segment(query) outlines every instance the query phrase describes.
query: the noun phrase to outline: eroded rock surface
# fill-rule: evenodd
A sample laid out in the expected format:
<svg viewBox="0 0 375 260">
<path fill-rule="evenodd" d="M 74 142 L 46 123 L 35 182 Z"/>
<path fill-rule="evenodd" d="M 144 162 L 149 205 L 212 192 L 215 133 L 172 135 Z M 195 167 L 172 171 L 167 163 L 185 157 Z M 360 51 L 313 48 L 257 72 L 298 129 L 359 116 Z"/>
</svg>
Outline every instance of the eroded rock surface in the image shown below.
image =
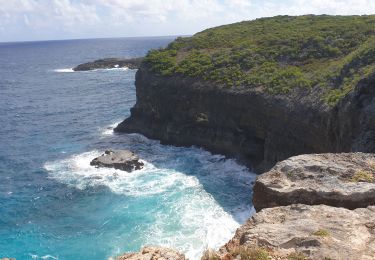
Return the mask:
<svg viewBox="0 0 375 260">
<path fill-rule="evenodd" d="M 172 249 L 159 247 L 144 247 L 140 252 L 134 253 L 127 253 L 115 259 L 119 260 L 185 260 L 185 256 L 177 251 Z"/>
<path fill-rule="evenodd" d="M 114 58 L 104 58 L 106 59 L 101 59 L 79 65 L 72 69 L 75 71 L 87 71 L 97 69 L 121 68 L 125 67 L 131 69 L 138 69 L 143 59 L 144 58 L 132 58 L 128 59 Z"/>
<path fill-rule="evenodd" d="M 106 150 L 105 153 L 98 157 L 94 159 L 90 162 L 90 165 L 100 167 L 105 167 L 118 169 L 130 172 L 134 170 L 138 170 L 143 168 L 144 163 L 140 161 L 139 157 L 137 155 L 130 151 L 126 150 Z"/>
<path fill-rule="evenodd" d="M 297 258 L 301 259 L 374 259 L 375 255 L 375 207 L 371 206 L 367 208 L 352 210 L 321 205 L 309 206 L 307 205 L 297 204 L 295 205 L 265 209 L 259 212 L 249 219 L 247 223 L 238 229 L 233 239 L 220 249 L 221 259 L 232 259 L 227 256 L 240 247 L 259 248 L 263 248 L 269 255 L 271 259 L 287 259 L 292 255 L 303 255 L 307 258 Z"/>
<path fill-rule="evenodd" d="M 340 154 L 315 154 L 295 156 L 279 163 L 268 172 L 258 176 L 257 180 L 254 187 L 253 204 L 257 210 L 270 207 L 283 206 L 299 203 L 311 205 L 315 205 L 322 204 L 351 209 L 375 205 L 375 155 L 362 153 L 344 153 Z"/>
</svg>

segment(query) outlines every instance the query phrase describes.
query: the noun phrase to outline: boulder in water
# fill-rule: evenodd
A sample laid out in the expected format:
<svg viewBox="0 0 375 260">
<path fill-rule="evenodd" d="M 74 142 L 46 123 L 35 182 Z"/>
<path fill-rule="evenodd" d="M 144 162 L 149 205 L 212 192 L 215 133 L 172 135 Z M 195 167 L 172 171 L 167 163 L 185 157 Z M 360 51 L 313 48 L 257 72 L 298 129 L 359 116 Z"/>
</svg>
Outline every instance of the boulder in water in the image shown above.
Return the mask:
<svg viewBox="0 0 375 260">
<path fill-rule="evenodd" d="M 106 150 L 105 153 L 98 157 L 94 159 L 90 162 L 90 165 L 98 167 L 104 167 L 113 168 L 126 171 L 131 172 L 135 170 L 139 170 L 143 168 L 144 163 L 140 161 L 139 157 L 134 153 L 128 150 Z"/>
</svg>

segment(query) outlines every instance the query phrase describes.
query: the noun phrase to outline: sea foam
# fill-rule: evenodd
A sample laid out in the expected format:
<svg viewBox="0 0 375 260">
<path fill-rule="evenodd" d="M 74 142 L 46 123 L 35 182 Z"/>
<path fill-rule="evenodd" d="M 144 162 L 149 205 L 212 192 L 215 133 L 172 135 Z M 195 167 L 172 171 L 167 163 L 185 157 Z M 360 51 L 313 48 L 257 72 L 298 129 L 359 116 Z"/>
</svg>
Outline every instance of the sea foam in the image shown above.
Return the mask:
<svg viewBox="0 0 375 260">
<path fill-rule="evenodd" d="M 139 200 L 155 197 L 162 206 L 147 209 L 144 214 L 152 214 L 154 220 L 147 230 L 140 230 L 139 233 L 144 245 L 156 245 L 176 248 L 184 252 L 189 259 L 199 259 L 203 251 L 208 248 L 216 249 L 224 244 L 233 236 L 235 231 L 254 211 L 250 203 L 251 183 L 255 180 L 255 175 L 249 172 L 247 168 L 238 164 L 233 160 L 227 159 L 220 155 L 213 155 L 203 150 L 195 148 L 179 148 L 168 146 L 163 146 L 140 135 L 131 135 L 132 142 L 148 143 L 153 150 L 143 161 L 145 165 L 144 169 L 128 173 L 123 171 L 107 168 L 96 168 L 90 165 L 90 161 L 101 154 L 98 150 L 77 154 L 60 161 L 49 162 L 44 165 L 50 177 L 60 182 L 79 189 L 87 189 L 91 187 L 104 186 L 109 188 L 114 193 Z M 181 166 L 190 165 L 193 170 L 185 172 Z M 158 160 L 167 161 L 167 164 L 157 164 Z M 124 249 L 118 248 L 117 252 L 123 252 Z M 231 185 L 236 187 L 230 189 Z"/>
<path fill-rule="evenodd" d="M 60 73 L 70 73 L 74 72 L 73 68 L 65 68 L 63 69 L 56 69 L 53 71 Z"/>
<path fill-rule="evenodd" d="M 121 121 L 114 123 L 104 128 L 99 129 L 101 130 L 101 135 L 104 136 L 110 136 L 114 134 L 114 129 L 117 125 L 121 123 Z"/>
</svg>

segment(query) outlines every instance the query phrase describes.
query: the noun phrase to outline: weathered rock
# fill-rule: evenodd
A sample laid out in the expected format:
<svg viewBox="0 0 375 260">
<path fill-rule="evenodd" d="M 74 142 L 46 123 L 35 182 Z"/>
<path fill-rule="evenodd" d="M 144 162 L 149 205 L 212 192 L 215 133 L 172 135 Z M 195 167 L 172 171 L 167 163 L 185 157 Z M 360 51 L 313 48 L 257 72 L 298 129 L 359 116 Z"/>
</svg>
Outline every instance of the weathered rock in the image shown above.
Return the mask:
<svg viewBox="0 0 375 260">
<path fill-rule="evenodd" d="M 85 71 L 97 69 L 122 68 L 125 67 L 131 69 L 138 69 L 143 59 L 144 58 L 132 58 L 128 59 L 114 58 L 104 58 L 106 59 L 101 59 L 79 65 L 72 69 L 75 71 Z"/>
<path fill-rule="evenodd" d="M 123 170 L 129 172 L 136 170 L 142 169 L 144 163 L 140 161 L 139 157 L 132 152 L 127 150 L 107 150 L 104 154 L 94 159 L 90 162 L 90 165 L 100 167 L 105 167 L 118 169 Z"/>
<path fill-rule="evenodd" d="M 312 205 L 322 204 L 351 209 L 375 205 L 375 154 L 355 153 L 343 153 L 341 154 L 315 154 L 295 156 L 279 163 L 268 172 L 263 174 L 258 177 L 253 190 L 253 201 L 254 207 L 258 210 L 265 208 L 279 206 L 284 206 L 298 203 Z"/>
<path fill-rule="evenodd" d="M 177 251 L 172 249 L 159 247 L 144 247 L 140 252 L 134 253 L 128 253 L 116 258 L 118 260 L 185 260 L 185 256 Z"/>
<path fill-rule="evenodd" d="M 272 259 L 288 259 L 288 256 L 293 255 L 303 254 L 310 259 L 316 260 L 327 259 L 354 259 L 369 260 L 375 258 L 375 207 L 373 206 L 366 208 L 351 210 L 323 205 L 319 205 L 311 206 L 299 204 L 288 206 L 264 209 L 249 219 L 247 223 L 238 229 L 235 236 L 224 246 L 219 251 L 223 259 L 230 259 L 229 255 L 235 250 L 240 247 L 263 248 L 268 252 Z"/>
<path fill-rule="evenodd" d="M 355 151 L 375 153 L 375 78 L 375 74 L 361 80 L 355 89 L 351 92 L 334 107 L 327 106 L 322 96 L 324 92 L 321 87 L 315 87 L 311 89 L 299 88 L 293 89 L 290 93 L 283 95 L 270 94 L 262 88 L 236 88 L 228 89 L 214 83 L 192 78 L 182 77 L 178 75 L 162 76 L 155 73 L 143 62 L 136 75 L 137 104 L 131 109 L 131 116 L 114 129 L 118 132 L 140 133 L 150 138 L 159 139 L 162 143 L 186 146 L 195 145 L 203 147 L 213 152 L 221 153 L 236 158 L 254 168 L 259 173 L 269 169 L 277 162 L 299 154 Z"/>
</svg>

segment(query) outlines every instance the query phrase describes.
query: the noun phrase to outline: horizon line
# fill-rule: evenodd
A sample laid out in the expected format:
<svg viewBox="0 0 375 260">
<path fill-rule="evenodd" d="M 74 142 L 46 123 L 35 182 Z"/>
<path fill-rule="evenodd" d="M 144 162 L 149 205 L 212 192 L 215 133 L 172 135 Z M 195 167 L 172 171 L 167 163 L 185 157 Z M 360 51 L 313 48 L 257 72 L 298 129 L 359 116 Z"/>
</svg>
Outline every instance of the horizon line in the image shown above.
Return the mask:
<svg viewBox="0 0 375 260">
<path fill-rule="evenodd" d="M 56 39 L 36 40 L 29 40 L 9 41 L 0 41 L 0 44 L 5 44 L 20 43 L 24 43 L 43 42 L 51 42 L 64 41 L 83 40 L 110 39 L 114 39 L 133 38 L 158 38 L 177 37 L 189 37 L 193 35 L 161 35 L 159 36 L 129 36 L 109 37 L 103 37 L 83 38 L 76 38 L 60 39 Z"/>
</svg>

